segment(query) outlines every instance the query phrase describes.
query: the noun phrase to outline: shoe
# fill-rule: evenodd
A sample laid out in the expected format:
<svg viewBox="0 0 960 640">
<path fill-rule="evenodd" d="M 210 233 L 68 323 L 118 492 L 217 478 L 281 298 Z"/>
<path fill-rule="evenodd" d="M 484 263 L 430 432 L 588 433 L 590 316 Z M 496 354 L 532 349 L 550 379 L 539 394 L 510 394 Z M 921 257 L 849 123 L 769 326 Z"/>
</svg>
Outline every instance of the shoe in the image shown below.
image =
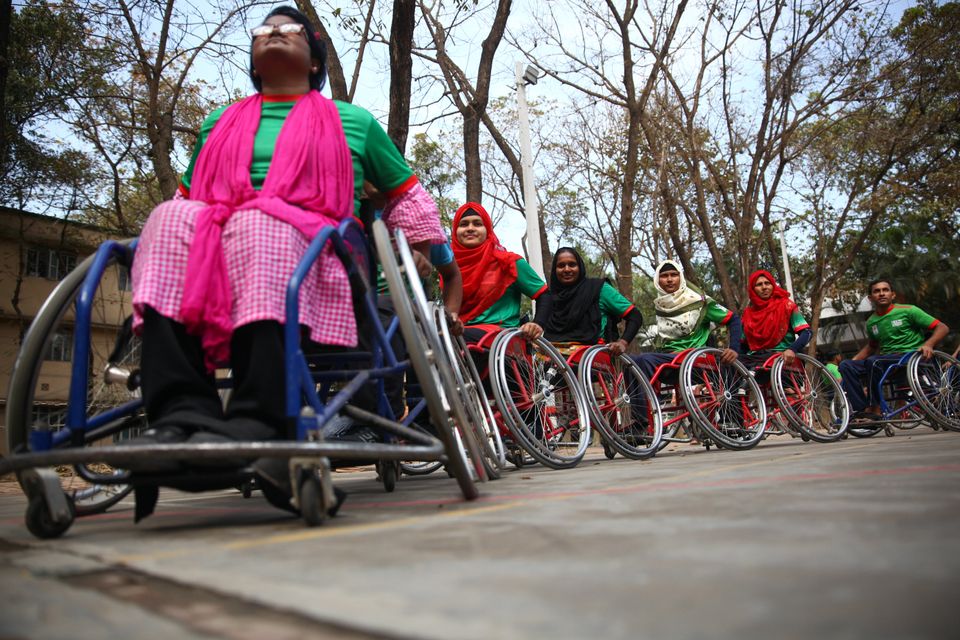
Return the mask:
<svg viewBox="0 0 960 640">
<path fill-rule="evenodd" d="M 187 465 L 192 468 L 205 469 L 238 469 L 246 466 L 250 463 L 250 459 L 239 458 L 196 458 L 186 461 Z M 217 444 L 237 444 L 238 441 L 221 434 L 209 431 L 196 431 L 187 439 L 186 444 L 194 445 Z"/>
<path fill-rule="evenodd" d="M 349 418 L 343 417 L 338 417 L 329 421 L 323 428 L 323 436 L 325 440 L 336 441 L 344 441 L 370 443 L 381 443 L 384 441 L 380 432 L 373 428 L 364 424 L 355 422 Z"/>
<path fill-rule="evenodd" d="M 137 436 L 117 443 L 117 447 L 132 446 L 178 444 L 186 442 L 192 434 L 192 430 L 179 425 L 165 425 L 149 428 Z M 182 470 L 182 466 L 179 460 L 167 458 L 145 458 L 123 463 L 122 466 L 131 471 L 146 473 L 174 473 Z"/>
</svg>

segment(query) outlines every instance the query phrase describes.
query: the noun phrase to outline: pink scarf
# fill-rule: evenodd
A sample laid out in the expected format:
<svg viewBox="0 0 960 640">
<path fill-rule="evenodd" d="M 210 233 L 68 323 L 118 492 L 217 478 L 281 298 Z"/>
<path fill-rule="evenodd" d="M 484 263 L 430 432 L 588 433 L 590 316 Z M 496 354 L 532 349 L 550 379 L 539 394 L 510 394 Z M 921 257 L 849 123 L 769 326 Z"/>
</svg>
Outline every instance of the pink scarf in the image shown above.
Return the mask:
<svg viewBox="0 0 960 640">
<path fill-rule="evenodd" d="M 192 176 L 190 197 L 208 204 L 197 216 L 194 238 L 190 247 L 181 315 L 189 333 L 201 336 L 207 369 L 211 370 L 229 361 L 232 297 L 221 242 L 222 227 L 236 210 L 258 209 L 293 226 L 310 240 L 322 229 L 352 215 L 354 185 L 352 159 L 334 102 L 311 90 L 293 107 L 282 126 L 262 189 L 255 191 L 249 178 L 254 141 L 261 115 L 262 95 L 255 94 L 231 106 L 223 113 L 200 151 Z"/>
</svg>

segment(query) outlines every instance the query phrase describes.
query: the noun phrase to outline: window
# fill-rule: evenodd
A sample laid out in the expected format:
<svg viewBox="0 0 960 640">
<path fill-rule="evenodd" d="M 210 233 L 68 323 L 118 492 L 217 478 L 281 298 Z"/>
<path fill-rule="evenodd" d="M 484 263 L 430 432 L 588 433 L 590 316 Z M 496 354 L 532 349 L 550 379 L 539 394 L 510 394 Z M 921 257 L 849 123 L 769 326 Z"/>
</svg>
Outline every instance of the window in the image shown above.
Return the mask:
<svg viewBox="0 0 960 640">
<path fill-rule="evenodd" d="M 27 256 L 25 268 L 25 275 L 53 280 L 61 280 L 77 266 L 77 255 L 59 251 L 52 249 L 35 247 L 27 249 Z"/>
<path fill-rule="evenodd" d="M 44 427 L 54 431 L 62 429 L 65 425 L 66 415 L 67 411 L 65 406 L 35 406 L 32 410 L 31 423 L 35 428 Z"/>
<path fill-rule="evenodd" d="M 122 292 L 127 292 L 132 291 L 132 287 L 130 273 L 126 267 L 118 265 L 118 290 Z"/>
<path fill-rule="evenodd" d="M 72 331 L 66 330 L 60 330 L 52 336 L 50 343 L 44 357 L 45 360 L 51 361 L 68 362 L 72 361 L 73 339 L 73 335 Z"/>
</svg>

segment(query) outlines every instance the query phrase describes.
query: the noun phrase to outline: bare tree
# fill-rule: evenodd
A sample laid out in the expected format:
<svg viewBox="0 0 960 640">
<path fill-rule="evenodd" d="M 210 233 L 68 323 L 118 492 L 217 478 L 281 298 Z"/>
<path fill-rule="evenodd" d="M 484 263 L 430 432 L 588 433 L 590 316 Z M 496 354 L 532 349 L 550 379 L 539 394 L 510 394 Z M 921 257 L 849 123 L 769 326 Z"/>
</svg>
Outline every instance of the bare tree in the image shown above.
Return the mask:
<svg viewBox="0 0 960 640">
<path fill-rule="evenodd" d="M 517 43 L 531 61 L 550 77 L 591 99 L 613 105 L 624 113 L 624 140 L 625 147 L 620 168 L 618 222 L 613 232 L 616 247 L 613 261 L 618 289 L 629 297 L 633 288 L 632 268 L 636 184 L 640 170 L 641 145 L 655 136 L 655 125 L 648 119 L 647 108 L 658 78 L 674 45 L 674 40 L 687 5 L 687 0 L 680 0 L 674 4 L 668 0 L 656 7 L 634 0 L 618 3 L 608 0 L 601 5 L 584 0 L 571 0 L 564 3 L 551 3 L 546 14 L 538 19 L 538 32 L 532 44 Z M 579 15 L 579 37 L 572 38 L 561 30 L 561 15 Z M 654 18 L 647 27 L 640 26 L 642 12 Z M 544 39 L 549 53 L 542 55 L 536 49 Z M 638 59 L 653 60 L 646 68 L 641 70 Z"/>
<path fill-rule="evenodd" d="M 450 99 L 463 117 L 463 144 L 467 200 L 481 202 L 483 193 L 482 172 L 480 157 L 480 126 L 482 122 L 490 126 L 487 110 L 494 57 L 503 37 L 512 4 L 512 0 L 497 0 L 496 7 L 489 31 L 482 44 L 480 60 L 477 66 L 476 81 L 471 81 L 469 76 L 454 59 L 448 47 L 450 35 L 464 19 L 466 4 L 458 5 L 456 12 L 449 20 L 441 20 L 436 13 L 438 3 L 420 0 L 419 4 L 432 40 L 432 50 L 416 52 L 419 56 L 436 64 L 440 71 Z M 518 161 L 511 148 L 509 153 L 516 162 L 517 176 L 521 174 Z"/>
</svg>

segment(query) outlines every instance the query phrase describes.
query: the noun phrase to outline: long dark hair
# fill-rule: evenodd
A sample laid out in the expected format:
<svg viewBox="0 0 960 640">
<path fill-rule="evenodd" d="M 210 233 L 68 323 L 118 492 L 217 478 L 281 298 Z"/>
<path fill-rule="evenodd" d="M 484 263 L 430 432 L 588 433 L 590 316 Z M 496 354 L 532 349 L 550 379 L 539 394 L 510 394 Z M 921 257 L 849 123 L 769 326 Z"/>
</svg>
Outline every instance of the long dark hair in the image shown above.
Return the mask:
<svg viewBox="0 0 960 640">
<path fill-rule="evenodd" d="M 310 48 L 311 58 L 319 61 L 318 71 L 309 75 L 310 88 L 321 92 L 325 84 L 326 78 L 326 65 L 327 53 L 325 43 L 320 40 L 318 32 L 306 16 L 294 7 L 284 5 L 273 9 L 264 19 L 263 23 L 271 17 L 279 15 L 286 16 L 303 25 L 305 29 L 305 34 Z M 251 42 L 249 75 L 254 86 L 259 93 L 262 89 L 262 83 L 260 78 L 254 74 L 253 55 L 253 47 Z"/>
</svg>

